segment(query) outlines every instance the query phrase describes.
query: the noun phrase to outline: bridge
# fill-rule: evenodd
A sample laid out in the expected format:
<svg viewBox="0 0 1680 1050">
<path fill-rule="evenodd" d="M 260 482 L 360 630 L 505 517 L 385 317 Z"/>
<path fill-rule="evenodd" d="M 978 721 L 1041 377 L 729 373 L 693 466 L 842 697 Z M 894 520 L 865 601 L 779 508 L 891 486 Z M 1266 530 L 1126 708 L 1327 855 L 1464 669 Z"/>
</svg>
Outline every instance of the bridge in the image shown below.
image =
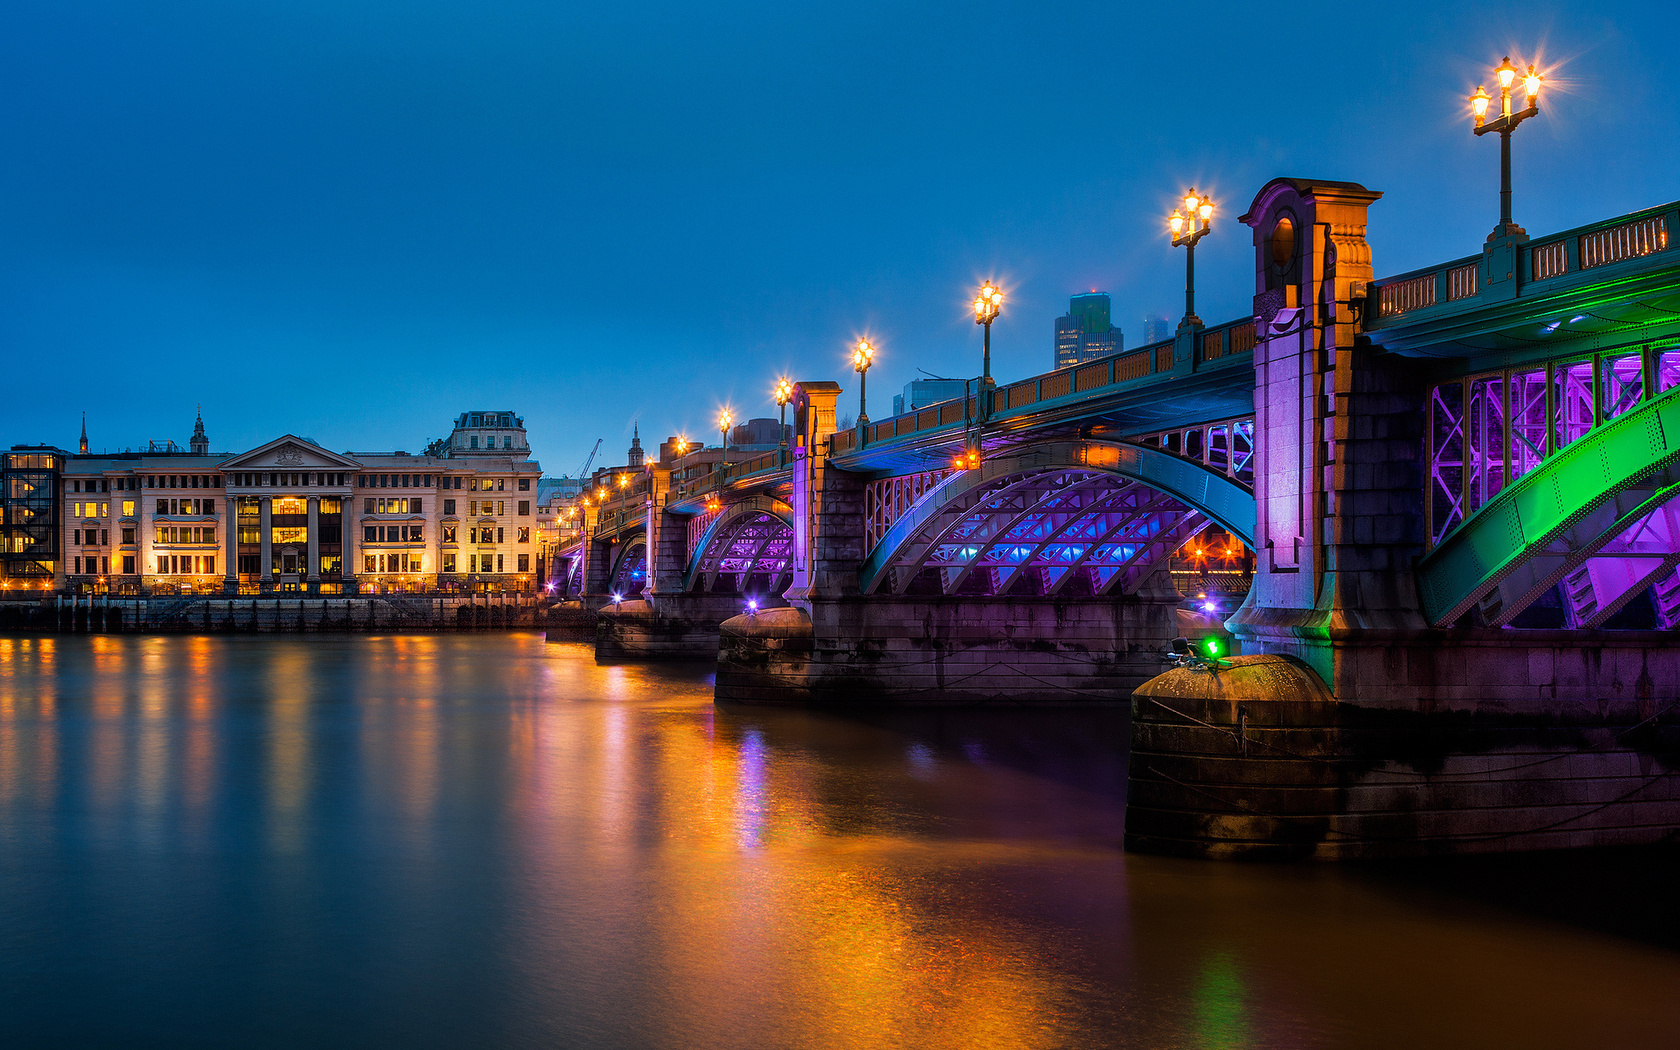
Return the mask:
<svg viewBox="0 0 1680 1050">
<path fill-rule="evenodd" d="M 1680 256 L 1670 245 L 1680 206 L 1673 203 L 1540 237 L 1498 230 L 1478 252 L 1414 272 L 1376 278 L 1365 215 L 1381 194 L 1350 183 L 1277 178 L 1261 189 L 1244 217 L 1256 248 L 1252 315 L 1212 327 L 1186 323 L 1171 340 L 1003 386 L 847 430 L 836 428 L 837 383 L 811 380 L 795 386 L 792 446 L 729 464 L 698 455 L 651 467 L 598 505 L 574 559 L 573 592 L 602 609 L 603 654 L 718 653 L 718 698 L 745 702 L 1058 702 L 1134 695 L 1130 846 L 1171 852 L 1348 855 L 1645 841 L 1680 827 L 1680 795 L 1669 772 L 1680 753 L 1674 708 L 1680 686 Z M 1172 583 L 1172 555 L 1211 526 L 1239 539 L 1253 557 L 1253 585 L 1201 631 L 1227 636 L 1243 652 L 1217 672 L 1161 671 L 1161 646 L 1197 621 Z"/>
</svg>

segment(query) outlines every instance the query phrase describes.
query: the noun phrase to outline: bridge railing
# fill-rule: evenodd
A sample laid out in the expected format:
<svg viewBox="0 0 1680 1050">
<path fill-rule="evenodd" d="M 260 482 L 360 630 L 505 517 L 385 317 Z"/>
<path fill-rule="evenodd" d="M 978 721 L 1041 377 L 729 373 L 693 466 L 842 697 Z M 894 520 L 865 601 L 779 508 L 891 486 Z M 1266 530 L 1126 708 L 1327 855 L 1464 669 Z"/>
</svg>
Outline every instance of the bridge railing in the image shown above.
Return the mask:
<svg viewBox="0 0 1680 1050">
<path fill-rule="evenodd" d="M 993 418 L 1101 397 L 1174 371 L 1177 341 L 1171 339 L 1076 366 L 1060 369 L 995 389 L 990 395 Z M 904 437 L 969 426 L 980 415 L 977 395 L 936 404 L 860 427 L 835 432 L 830 438 L 830 455 L 838 455 L 856 449 L 860 431 L 867 447 Z M 1193 344 L 1190 371 L 1223 359 L 1251 354 L 1256 340 L 1253 318 L 1246 318 L 1202 330 Z"/>
<path fill-rule="evenodd" d="M 791 452 L 785 448 L 776 450 L 722 466 L 678 483 L 673 488 L 675 497 L 684 499 L 705 495 L 719 490 L 734 482 L 775 473 L 785 468 L 791 461 Z"/>
<path fill-rule="evenodd" d="M 1577 228 L 1534 238 L 1519 248 L 1514 277 L 1519 296 L 1546 294 L 1555 286 L 1548 284 L 1572 274 L 1593 273 L 1587 280 L 1612 277 L 1625 270 L 1638 268 L 1644 257 L 1669 250 L 1671 234 L 1680 226 L 1680 204 L 1669 204 Z M 1374 316 L 1365 327 L 1376 330 L 1404 315 L 1407 321 L 1470 305 L 1488 293 L 1483 271 L 1483 255 L 1477 255 L 1375 281 Z"/>
</svg>

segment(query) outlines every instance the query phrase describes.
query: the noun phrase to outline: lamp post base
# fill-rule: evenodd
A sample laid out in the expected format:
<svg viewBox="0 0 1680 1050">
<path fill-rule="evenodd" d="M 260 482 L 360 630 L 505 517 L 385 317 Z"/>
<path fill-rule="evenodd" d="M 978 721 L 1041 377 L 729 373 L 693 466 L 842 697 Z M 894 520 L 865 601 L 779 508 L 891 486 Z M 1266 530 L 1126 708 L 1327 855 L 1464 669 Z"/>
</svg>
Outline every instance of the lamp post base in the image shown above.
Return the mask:
<svg viewBox="0 0 1680 1050">
<path fill-rule="evenodd" d="M 1525 229 L 1514 223 L 1503 223 L 1496 225 L 1486 240 L 1488 244 L 1504 238 L 1512 238 L 1525 241 L 1529 238 Z"/>
</svg>

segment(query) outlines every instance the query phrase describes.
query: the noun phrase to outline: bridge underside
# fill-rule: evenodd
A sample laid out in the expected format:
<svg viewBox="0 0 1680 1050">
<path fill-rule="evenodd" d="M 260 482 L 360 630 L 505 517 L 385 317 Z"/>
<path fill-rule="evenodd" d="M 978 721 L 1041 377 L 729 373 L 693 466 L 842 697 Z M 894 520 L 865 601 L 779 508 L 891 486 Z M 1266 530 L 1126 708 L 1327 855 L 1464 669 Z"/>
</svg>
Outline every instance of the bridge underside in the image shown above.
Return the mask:
<svg viewBox="0 0 1680 1050">
<path fill-rule="evenodd" d="M 789 522 L 769 511 L 755 509 L 722 518 L 705 536 L 702 549 L 695 553 L 685 578 L 685 591 L 700 593 L 722 593 L 748 595 L 765 602 L 780 604 L 779 597 L 791 584 L 793 531 Z"/>
<path fill-rule="evenodd" d="M 994 480 L 944 504 L 926 520 L 867 584 L 866 592 L 883 594 L 1090 598 L 1135 592 L 1145 580 L 1165 566 L 1171 553 L 1211 523 L 1207 516 L 1193 506 L 1135 480 L 1100 471 L 1071 469 Z"/>
</svg>

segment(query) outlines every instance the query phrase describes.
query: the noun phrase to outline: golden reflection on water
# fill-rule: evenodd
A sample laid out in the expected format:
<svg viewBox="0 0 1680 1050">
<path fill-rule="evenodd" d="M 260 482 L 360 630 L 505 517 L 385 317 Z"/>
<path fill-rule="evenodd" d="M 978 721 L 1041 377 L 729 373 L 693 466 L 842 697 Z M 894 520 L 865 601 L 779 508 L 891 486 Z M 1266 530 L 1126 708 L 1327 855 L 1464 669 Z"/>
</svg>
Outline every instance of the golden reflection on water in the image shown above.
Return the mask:
<svg viewBox="0 0 1680 1050">
<path fill-rule="evenodd" d="M 268 830 L 273 848 L 280 853 L 299 853 L 304 846 L 305 814 L 311 768 L 309 725 L 312 662 L 308 651 L 300 646 L 281 647 L 269 654 L 266 671 L 267 721 L 267 785 Z"/>
<path fill-rule="evenodd" d="M 533 819 L 519 840 L 553 881 L 534 881 L 529 912 L 538 955 L 564 955 L 574 930 L 564 898 L 580 893 L 628 921 L 645 923 L 644 938 L 604 942 L 598 948 L 653 953 L 651 962 L 625 958 L 620 965 L 650 968 L 669 1002 L 641 1020 L 660 1032 L 655 1045 L 742 1045 L 743 1032 L 755 1032 L 751 1045 L 827 1048 L 870 1046 L 1029 1047 L 1066 1045 L 1055 1024 L 1077 1010 L 1074 989 L 1014 929 L 965 898 L 963 868 L 1021 859 L 1011 850 L 970 843 L 953 855 L 903 835 L 838 833 L 817 762 L 780 752 L 759 727 L 718 735 L 709 703 L 681 709 L 688 697 L 668 697 L 650 707 L 631 670 L 619 668 L 608 692 L 618 704 L 539 706 L 532 727 L 508 736 L 516 752 L 533 738 L 541 754 L 520 784 L 531 796 L 519 807 Z M 581 837 L 601 871 L 619 870 L 637 855 L 649 870 L 635 887 L 580 887 L 563 851 Z M 583 829 L 576 809 L 550 796 L 581 787 L 587 797 Z M 577 746 L 590 738 L 602 742 L 599 750 Z M 638 898 L 652 911 L 636 917 Z"/>
</svg>

